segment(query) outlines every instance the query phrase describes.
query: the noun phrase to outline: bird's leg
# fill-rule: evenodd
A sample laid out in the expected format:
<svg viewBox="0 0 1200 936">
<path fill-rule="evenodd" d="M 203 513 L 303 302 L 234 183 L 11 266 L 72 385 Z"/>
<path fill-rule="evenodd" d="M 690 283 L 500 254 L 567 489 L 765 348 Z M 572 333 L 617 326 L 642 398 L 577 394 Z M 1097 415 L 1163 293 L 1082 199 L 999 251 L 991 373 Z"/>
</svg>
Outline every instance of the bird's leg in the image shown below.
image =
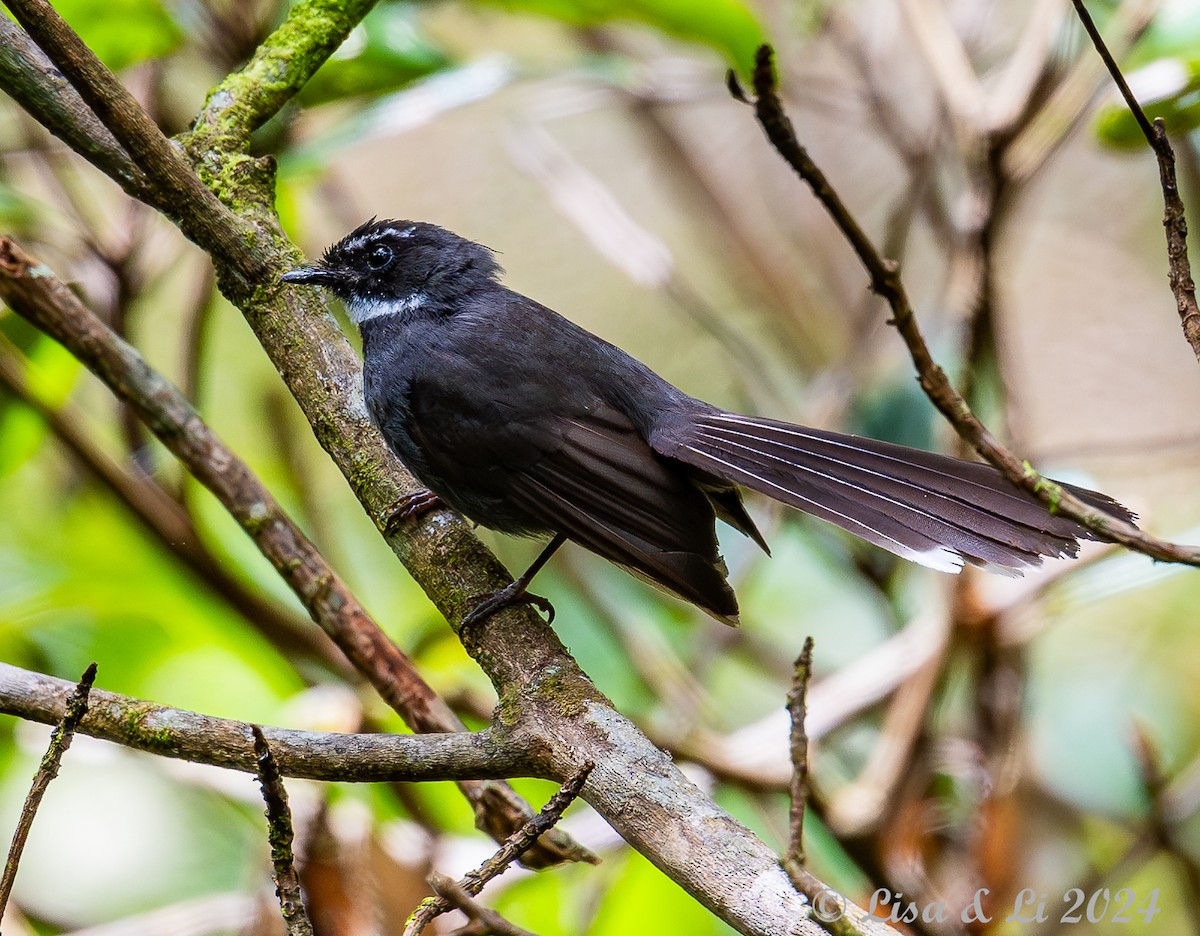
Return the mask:
<svg viewBox="0 0 1200 936">
<path fill-rule="evenodd" d="M 380 513 L 380 520 L 384 534 L 389 537 L 395 534 L 405 521 L 418 517 L 432 510 L 444 507 L 445 503 L 439 496 L 429 489 L 421 488 L 400 498 Z"/>
<path fill-rule="evenodd" d="M 551 603 L 543 597 L 529 593 L 527 589 L 533 578 L 566 541 L 566 534 L 556 534 L 539 556 L 521 576 L 505 588 L 484 596 L 476 606 L 463 617 L 462 625 L 465 627 L 474 625 L 500 610 L 518 604 L 531 604 L 548 614 L 548 624 L 553 622 L 555 612 Z"/>
</svg>

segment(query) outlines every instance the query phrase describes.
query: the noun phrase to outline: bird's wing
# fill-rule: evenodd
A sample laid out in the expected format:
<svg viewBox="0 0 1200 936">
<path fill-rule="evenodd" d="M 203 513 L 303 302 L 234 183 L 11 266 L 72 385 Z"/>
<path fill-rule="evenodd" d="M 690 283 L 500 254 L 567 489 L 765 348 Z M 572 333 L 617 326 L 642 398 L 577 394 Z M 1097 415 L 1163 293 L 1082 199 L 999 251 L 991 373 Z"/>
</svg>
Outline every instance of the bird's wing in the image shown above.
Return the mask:
<svg viewBox="0 0 1200 936">
<path fill-rule="evenodd" d="M 627 417 L 614 407 L 597 402 L 569 413 L 555 413 L 552 406 L 523 421 L 518 414 L 487 432 L 471 432 L 471 444 L 475 458 L 500 467 L 490 479 L 472 476 L 473 488 L 485 483 L 506 508 L 521 513 L 525 529 L 558 531 L 594 552 L 674 594 L 696 604 L 727 623 L 736 623 L 737 605 L 716 541 L 713 507 L 682 467 L 656 455 Z M 437 440 L 419 439 L 436 472 L 453 472 L 444 436 Z"/>
</svg>

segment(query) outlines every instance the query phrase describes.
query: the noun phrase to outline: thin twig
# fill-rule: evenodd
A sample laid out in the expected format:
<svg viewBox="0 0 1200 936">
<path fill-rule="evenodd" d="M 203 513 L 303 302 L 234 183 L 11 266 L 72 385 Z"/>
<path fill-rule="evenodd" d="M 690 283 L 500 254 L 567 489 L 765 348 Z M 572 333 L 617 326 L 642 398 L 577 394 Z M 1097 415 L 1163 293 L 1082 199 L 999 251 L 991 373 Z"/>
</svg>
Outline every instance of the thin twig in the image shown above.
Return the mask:
<svg viewBox="0 0 1200 936">
<path fill-rule="evenodd" d="M 251 729 L 255 754 L 256 771 L 265 804 L 274 880 L 282 914 L 289 936 L 312 936 L 314 931 L 305 909 L 299 878 L 295 868 L 292 846 L 294 835 L 288 797 L 277 765 L 261 728 L 252 724 Z"/>
<path fill-rule="evenodd" d="M 933 358 L 920 330 L 896 263 L 882 258 L 867 235 L 798 140 L 777 92 L 770 45 L 760 47 L 755 70 L 755 112 L 771 144 L 813 191 L 858 256 L 868 274 L 871 289 L 887 301 L 892 311 L 892 321 L 909 349 L 923 391 L 964 440 L 1014 484 L 1038 497 L 1052 511 L 1077 521 L 1104 538 L 1159 560 L 1200 566 L 1200 548 L 1163 541 L 1149 535 L 1130 522 L 1115 517 L 1080 500 L 1011 452 L 982 424 Z"/>
<path fill-rule="evenodd" d="M 38 808 L 50 783 L 57 775 L 61 759 L 70 745 L 77 727 L 88 710 L 89 695 L 97 673 L 97 664 L 93 662 L 89 665 L 67 701 L 64 714 L 53 732 L 46 752 L 35 775 L 20 815 L 0 881 L 0 919 L 4 916 L 21 857 Z"/>
<path fill-rule="evenodd" d="M 796 866 L 788 869 L 789 876 L 797 890 L 809 899 L 811 907 L 810 915 L 826 930 L 836 936 L 896 936 L 898 931 L 849 900 L 840 893 L 829 888 L 805 868 Z"/>
<path fill-rule="evenodd" d="M 540 836 L 554 827 L 566 809 L 579 795 L 594 766 L 589 760 L 550 798 L 540 811 L 504 842 L 500 849 L 475 870 L 469 872 L 457 883 L 471 896 L 477 896 L 489 880 L 496 877 L 527 851 Z M 453 908 L 451 902 L 440 896 L 426 899 L 416 910 L 405 929 L 403 936 L 418 936 L 433 919 Z"/>
<path fill-rule="evenodd" d="M 458 936 L 468 933 L 494 934 L 494 936 L 535 936 L 531 932 L 512 923 L 496 911 L 477 902 L 460 883 L 445 875 L 435 871 L 428 876 L 428 882 L 439 898 L 446 900 L 455 908 L 464 913 L 474 925 L 459 930 Z"/>
<path fill-rule="evenodd" d="M 812 674 L 813 639 L 810 635 L 805 640 L 800 654 L 795 663 L 792 687 L 787 696 L 787 707 L 791 719 L 790 746 L 793 770 L 791 786 L 790 823 L 790 840 L 785 862 L 785 868 L 794 864 L 801 868 L 807 863 L 803 843 L 803 828 L 809 789 L 808 739 L 805 728 L 807 688 Z"/>
<path fill-rule="evenodd" d="M 1187 227 L 1183 203 L 1179 193 L 1175 167 L 1175 157 L 1161 117 L 1151 123 L 1137 100 L 1104 42 L 1082 0 L 1073 0 L 1074 7 L 1083 25 L 1154 153 L 1158 163 L 1165 210 L 1163 223 L 1166 232 L 1170 287 L 1175 298 L 1184 333 L 1196 357 L 1200 361 L 1200 306 L 1197 301 L 1186 245 Z"/>
<path fill-rule="evenodd" d="M 146 363 L 137 351 L 118 337 L 43 265 L 29 257 L 11 240 L 0 236 L 0 295 L 16 312 L 64 345 L 120 398 L 131 402 L 147 425 L 201 483 L 212 492 L 270 562 L 319 624 L 389 705 L 417 732 L 464 731 L 460 721 L 421 676 L 409 658 L 385 635 L 357 598 L 244 462 L 217 437 L 179 390 Z M 480 824 L 499 840 L 532 812 L 507 784 L 467 780 L 459 785 L 475 809 Z M 563 860 L 595 861 L 591 853 L 558 833 L 540 846 L 540 859 L 545 865 Z"/>
</svg>

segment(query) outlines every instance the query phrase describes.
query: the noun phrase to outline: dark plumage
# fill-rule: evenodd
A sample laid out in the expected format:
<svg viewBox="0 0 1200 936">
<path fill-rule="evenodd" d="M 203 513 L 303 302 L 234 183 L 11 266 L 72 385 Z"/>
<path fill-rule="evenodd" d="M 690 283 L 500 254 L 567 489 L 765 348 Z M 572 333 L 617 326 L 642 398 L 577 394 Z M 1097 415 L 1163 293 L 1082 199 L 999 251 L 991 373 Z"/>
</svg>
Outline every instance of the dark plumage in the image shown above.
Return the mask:
<svg viewBox="0 0 1200 936">
<path fill-rule="evenodd" d="M 289 272 L 282 280 L 323 286 L 342 299 L 363 337 L 366 406 L 388 444 L 421 482 L 457 511 L 486 526 L 514 534 L 561 534 L 731 623 L 738 609 L 716 544 L 715 516 L 767 547 L 741 502 L 738 486 L 748 487 L 835 524 L 900 556 L 945 571 L 958 571 L 965 563 L 1016 575 L 1045 556 L 1074 556 L 1088 529 L 1053 514 L 990 467 L 864 438 L 727 413 L 681 392 L 628 355 L 537 303 L 500 285 L 492 251 L 429 223 L 372 220 L 330 247 L 318 264 Z M 1124 520 L 1132 514 L 1103 494 L 1070 487 L 1081 499 Z M 520 599 L 526 580 L 498 603 Z"/>
</svg>

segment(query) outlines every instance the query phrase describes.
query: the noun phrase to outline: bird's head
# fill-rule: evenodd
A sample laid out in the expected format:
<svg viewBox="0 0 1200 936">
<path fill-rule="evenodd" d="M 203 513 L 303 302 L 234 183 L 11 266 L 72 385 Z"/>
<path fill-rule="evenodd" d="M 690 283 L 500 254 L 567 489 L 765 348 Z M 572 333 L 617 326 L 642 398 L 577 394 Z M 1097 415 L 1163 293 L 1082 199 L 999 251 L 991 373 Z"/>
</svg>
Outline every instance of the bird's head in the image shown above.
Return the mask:
<svg viewBox="0 0 1200 936">
<path fill-rule="evenodd" d="M 314 285 L 327 289 L 344 302 L 355 324 L 383 315 L 409 313 L 424 306 L 448 307 L 455 299 L 494 281 L 500 270 L 490 249 L 430 223 L 395 220 L 368 221 L 328 248 L 318 262 L 291 270 L 280 277 L 280 282 Z"/>
</svg>

